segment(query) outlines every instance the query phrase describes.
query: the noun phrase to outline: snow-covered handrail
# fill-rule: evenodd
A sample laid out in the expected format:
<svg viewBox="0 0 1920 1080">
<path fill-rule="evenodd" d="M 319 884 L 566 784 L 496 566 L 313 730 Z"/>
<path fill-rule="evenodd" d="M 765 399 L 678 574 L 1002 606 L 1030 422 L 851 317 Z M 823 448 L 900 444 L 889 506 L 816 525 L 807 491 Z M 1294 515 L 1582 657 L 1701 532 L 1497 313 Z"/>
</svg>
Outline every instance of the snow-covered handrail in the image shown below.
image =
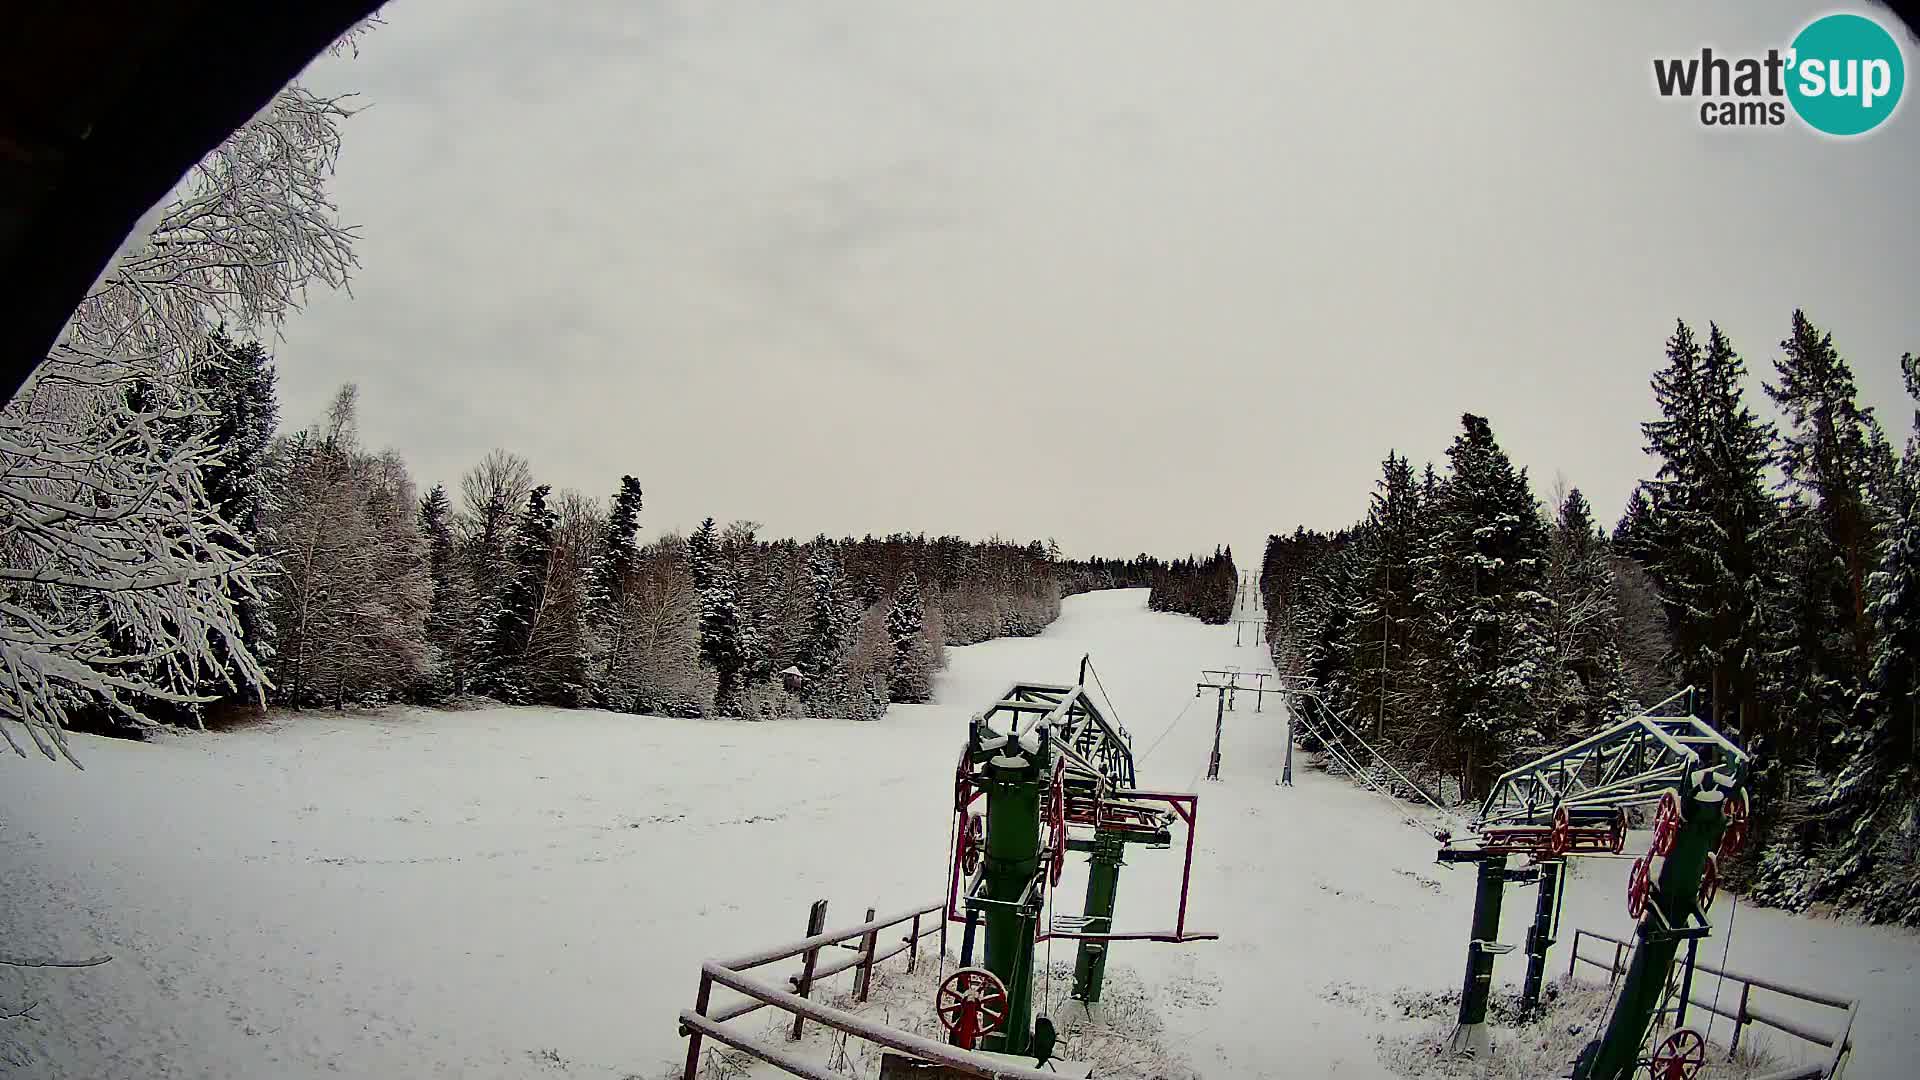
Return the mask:
<svg viewBox="0 0 1920 1080">
<path fill-rule="evenodd" d="M 968 1076 L 1014 1080 L 1057 1080 L 1059 1074 L 1009 1063 L 1005 1059 L 975 1053 L 923 1038 L 808 999 L 804 993 L 811 982 L 862 964 L 874 965 L 917 943 L 920 936 L 919 917 L 944 910 L 944 903 L 933 903 L 872 919 L 851 927 L 820 933 L 727 960 L 710 960 L 703 963 L 695 1006 L 679 1013 L 680 1030 L 690 1039 L 684 1076 L 689 1080 L 697 1075 L 702 1040 L 708 1036 L 788 1072 L 812 1080 L 844 1080 L 839 1075 L 784 1048 L 772 1046 L 725 1027 L 726 1022 L 769 1005 L 873 1043 L 952 1068 Z M 792 981 L 799 994 L 745 974 L 748 970 L 802 955 L 810 957 L 804 973 Z M 864 953 L 815 969 L 811 959 L 820 949 L 859 939 Z M 911 920 L 915 925 L 906 941 L 883 954 L 876 951 L 875 940 L 880 932 Z M 745 1002 L 712 1011 L 712 986 L 717 984 L 745 995 Z"/>
<path fill-rule="evenodd" d="M 1005 1060 L 965 1050 L 867 1020 L 863 1017 L 812 1001 L 751 978 L 713 961 L 702 966 L 703 978 L 875 1044 L 947 1066 L 969 1075 L 997 1080 L 1059 1080 L 1058 1072 L 1010 1064 Z M 770 1063 L 799 1075 L 810 1075 L 818 1067 L 780 1051 L 771 1049 Z M 689 1014 L 698 1016 L 697 1011 L 682 1012 L 683 1022 Z"/>
<path fill-rule="evenodd" d="M 940 901 L 869 920 L 855 926 L 820 933 L 815 935 L 734 958 L 713 961 L 734 970 L 748 970 L 781 960 L 795 957 L 816 949 L 861 937 L 870 931 L 881 930 L 907 921 L 917 916 L 940 911 L 945 905 Z"/>
<path fill-rule="evenodd" d="M 1711 1003 L 1688 997 L 1689 1004 L 1734 1022 L 1734 1034 L 1728 1051 L 1737 1051 L 1741 1035 L 1748 1023 L 1759 1023 L 1823 1048 L 1828 1053 L 1825 1064 L 1803 1065 L 1768 1074 L 1759 1080 L 1834 1077 L 1851 1048 L 1851 1034 L 1861 1000 L 1721 967 L 1704 960 L 1696 960 L 1695 969 L 1738 984 L 1741 992 L 1722 1007 L 1717 996 Z M 1609 970 L 1611 979 L 1625 973 L 1623 954 L 1634 946 L 1631 941 L 1599 932 L 1575 928 L 1568 964 L 1569 978 L 1580 963 Z M 1845 1013 L 1837 1029 L 1819 1030 L 1804 1022 L 1750 1006 L 1752 989 L 1756 988 Z M 1591 938 L 1614 946 L 1614 956 L 1599 961 L 1580 952 L 1581 940 Z"/>
</svg>

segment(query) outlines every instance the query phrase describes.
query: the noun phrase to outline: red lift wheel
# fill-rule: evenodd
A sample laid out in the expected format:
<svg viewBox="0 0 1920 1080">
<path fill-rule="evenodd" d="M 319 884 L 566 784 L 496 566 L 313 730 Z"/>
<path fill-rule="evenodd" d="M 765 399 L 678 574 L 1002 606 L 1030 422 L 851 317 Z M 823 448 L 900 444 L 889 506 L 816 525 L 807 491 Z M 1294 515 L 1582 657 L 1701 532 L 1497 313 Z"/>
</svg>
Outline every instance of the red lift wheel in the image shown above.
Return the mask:
<svg viewBox="0 0 1920 1080">
<path fill-rule="evenodd" d="M 1051 865 L 1049 869 L 1049 884 L 1057 886 L 1061 878 L 1065 864 L 1067 834 L 1065 812 L 1064 767 L 1056 772 L 1050 796 L 1051 805 L 1048 809 L 1049 843 L 1051 854 Z"/>
<path fill-rule="evenodd" d="M 1557 857 L 1566 854 L 1571 846 L 1571 829 L 1570 818 L 1567 808 L 1563 806 L 1555 810 L 1548 838 L 1548 850 L 1550 855 Z"/>
<path fill-rule="evenodd" d="M 1651 890 L 1651 880 L 1650 875 L 1652 854 L 1643 855 L 1634 862 L 1629 877 L 1627 897 L 1627 906 L 1630 916 L 1636 920 L 1640 919 L 1644 913 Z"/>
<path fill-rule="evenodd" d="M 1683 1028 L 1675 1031 L 1664 1040 L 1649 1061 L 1649 1070 L 1653 1080 L 1692 1080 L 1704 1066 L 1706 1055 L 1705 1039 L 1693 1029 Z"/>
<path fill-rule="evenodd" d="M 1665 857 L 1673 849 L 1681 823 L 1681 810 L 1679 796 L 1669 789 L 1661 798 L 1654 826 L 1651 853 Z"/>
<path fill-rule="evenodd" d="M 1729 796 L 1722 809 L 1727 823 L 1717 850 L 1722 857 L 1730 857 L 1743 848 L 1748 829 L 1748 813 L 1747 796 L 1743 791 Z"/>
<path fill-rule="evenodd" d="M 1717 896 L 1718 880 L 1717 858 L 1709 852 L 1703 871 L 1698 894 L 1698 907 L 1703 914 L 1708 911 Z"/>
<path fill-rule="evenodd" d="M 997 1030 L 1003 1025 L 1007 1010 L 1008 992 L 1003 982 L 991 972 L 982 968 L 968 967 L 956 971 L 940 984 L 936 997 L 936 1013 L 949 1038 L 950 1044 L 969 1050 L 974 1049 L 982 1036 Z"/>
<path fill-rule="evenodd" d="M 979 866 L 984 848 L 984 816 L 979 814 L 971 814 L 967 818 L 961 837 L 960 862 L 963 875 L 970 879 Z"/>
<path fill-rule="evenodd" d="M 968 768 L 969 758 L 967 750 L 963 748 L 956 770 L 955 795 L 955 811 L 964 813 L 971 799 L 972 789 L 971 779 Z"/>
<path fill-rule="evenodd" d="M 1611 838 L 1611 852 L 1617 855 L 1623 853 L 1627 837 L 1628 825 L 1627 816 L 1624 808 L 1617 808 L 1612 825 Z"/>
</svg>

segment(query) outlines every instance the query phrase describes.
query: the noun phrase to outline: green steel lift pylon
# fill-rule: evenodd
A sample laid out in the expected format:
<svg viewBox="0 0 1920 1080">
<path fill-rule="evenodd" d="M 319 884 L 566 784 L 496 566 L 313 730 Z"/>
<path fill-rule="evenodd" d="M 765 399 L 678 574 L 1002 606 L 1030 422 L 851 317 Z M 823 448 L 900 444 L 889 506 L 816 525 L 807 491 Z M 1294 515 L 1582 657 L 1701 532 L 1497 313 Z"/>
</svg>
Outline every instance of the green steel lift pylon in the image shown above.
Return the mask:
<svg viewBox="0 0 1920 1080">
<path fill-rule="evenodd" d="M 1111 725 L 1084 689 L 1089 667 L 1084 660 L 1079 685 L 1019 683 L 972 723 L 956 780 L 957 839 L 950 873 L 948 919 L 967 923 L 962 949 L 962 964 L 973 965 L 976 928 L 984 929 L 984 956 L 979 963 L 1007 988 L 1004 1023 L 982 1040 L 983 1048 L 1022 1055 L 1032 1048 L 1036 945 L 1055 936 L 1078 940 L 1072 996 L 1089 1004 L 1099 1002 L 1110 943 L 1115 940 L 1193 941 L 1217 938 L 1217 934 L 1187 931 L 1185 917 L 1198 796 L 1137 790 L 1131 748 L 1125 734 Z M 1116 933 L 1112 923 L 1124 850 L 1128 844 L 1168 848 L 1175 820 L 1187 823 L 1186 861 L 1175 928 L 1167 931 Z M 1041 924 L 1049 890 L 1057 885 L 1069 850 L 1091 854 L 1085 914 L 1061 926 Z M 971 805 L 984 801 L 984 837 L 973 827 Z M 1072 837 L 1069 826 L 1084 832 Z"/>
<path fill-rule="evenodd" d="M 1638 942 L 1603 1038 L 1584 1051 L 1573 1073 L 1580 1080 L 1623 1080 L 1634 1071 L 1681 941 L 1696 941 L 1712 931 L 1698 897 L 1725 827 L 1723 808 L 1732 797 L 1743 813 L 1747 753 L 1692 715 L 1665 715 L 1659 710 L 1693 697 L 1688 689 L 1647 711 L 1501 775 L 1482 804 L 1471 836 L 1458 840 L 1442 832 L 1441 862 L 1476 862 L 1480 874 L 1459 1018 L 1452 1044 L 1457 1053 L 1487 1052 L 1486 1006 L 1495 957 L 1513 947 L 1494 942 L 1503 886 L 1523 873 L 1535 876 L 1541 888 L 1527 940 L 1528 968 L 1522 1008 L 1536 1008 L 1562 890 L 1564 858 L 1586 854 L 1619 854 L 1626 838 L 1625 808 L 1661 800 L 1664 808 L 1654 850 L 1637 863 L 1630 909 L 1639 920 Z M 1504 868 L 1508 856 L 1529 855 L 1539 866 L 1518 873 Z M 1655 882 L 1651 863 L 1656 854 L 1663 857 Z"/>
<path fill-rule="evenodd" d="M 1698 902 L 1703 878 L 1725 827 L 1724 803 L 1735 776 L 1729 778 L 1725 788 L 1713 782 L 1711 770 L 1702 769 L 1704 783 L 1687 783 L 1681 803 L 1686 809 L 1636 929 L 1636 942 L 1627 972 L 1618 991 L 1618 1001 L 1602 1039 L 1575 1072 L 1576 1080 L 1628 1080 L 1638 1068 L 1642 1047 L 1661 1001 L 1680 943 L 1709 935 L 1712 928 Z"/>
<path fill-rule="evenodd" d="M 986 760 L 982 778 L 987 800 L 983 887 L 978 897 L 985 925 L 985 967 L 1000 979 L 1008 990 L 1007 1018 L 1001 1030 L 986 1037 L 985 1048 L 1024 1054 L 1031 1038 L 1033 975 L 1032 953 L 1036 926 L 1042 910 L 1039 843 L 1041 804 L 1046 783 L 1053 770 L 1051 747 L 1044 731 L 1032 753 L 1021 753 L 1015 748 L 999 748 Z"/>
</svg>

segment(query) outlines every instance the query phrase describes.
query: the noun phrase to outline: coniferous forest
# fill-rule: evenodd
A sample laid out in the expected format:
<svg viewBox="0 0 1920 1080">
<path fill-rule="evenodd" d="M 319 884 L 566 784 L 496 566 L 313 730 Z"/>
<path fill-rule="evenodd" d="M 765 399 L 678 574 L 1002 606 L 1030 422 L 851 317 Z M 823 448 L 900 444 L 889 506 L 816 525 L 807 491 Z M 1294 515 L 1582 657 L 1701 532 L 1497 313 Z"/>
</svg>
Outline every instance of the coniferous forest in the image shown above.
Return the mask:
<svg viewBox="0 0 1920 1080">
<path fill-rule="evenodd" d="M 1502 448 L 1488 418 L 1468 414 L 1438 465 L 1389 451 L 1362 519 L 1342 530 L 1270 536 L 1261 571 L 1272 645 L 1280 669 L 1315 676 L 1333 704 L 1401 766 L 1465 799 L 1479 798 L 1502 770 L 1694 686 L 1697 711 L 1753 752 L 1755 842 L 1729 870 L 1757 900 L 1796 909 L 1828 902 L 1878 921 L 1920 921 L 1920 535 L 1920 359 L 1899 358 L 1915 413 L 1889 420 L 1905 431 L 1902 451 L 1858 395 L 1852 370 L 1829 334 L 1795 311 L 1760 391 L 1779 417 L 1769 422 L 1749 402 L 1753 380 L 1733 341 L 1710 323 L 1704 339 L 1681 321 L 1652 380 L 1653 410 L 1642 431 L 1649 469 L 1611 530 L 1578 487 L 1541 494 Z"/>
<path fill-rule="evenodd" d="M 1238 580 L 1230 548 L 1216 548 L 1212 555 L 1204 559 L 1189 557 L 1172 561 L 1152 574 L 1148 605 L 1151 610 L 1176 612 L 1193 616 L 1208 624 L 1223 624 L 1231 618 L 1238 590 Z"/>
<path fill-rule="evenodd" d="M 1155 557 L 1068 559 L 1056 544 L 906 535 L 800 541 L 760 537 L 754 523 L 705 521 L 691 533 L 641 541 L 645 492 L 636 476 L 622 476 L 603 499 L 541 483 L 529 461 L 500 449 L 487 454 L 451 490 L 438 484 L 421 493 L 399 455 L 366 448 L 357 433 L 357 389 L 344 386 L 318 422 L 281 434 L 273 360 L 260 345 L 217 334 L 191 371 L 202 407 L 167 426 L 167 438 L 221 447 L 202 467 L 201 485 L 234 534 L 225 541 L 253 554 L 256 584 L 233 595 L 243 639 L 265 678 L 266 700 L 294 708 L 410 703 L 436 705 L 474 700 L 681 716 L 878 718 L 890 703 L 927 701 L 946 646 L 1037 634 L 1057 617 L 1062 596 L 1099 589 L 1159 586 L 1193 576 L 1193 559 L 1169 566 Z M 258 698 L 249 674 L 232 666 L 198 676 L 195 702 L 141 701 L 142 717 L 188 724 L 251 708 Z M 76 727 L 111 733 L 137 730 L 141 724 L 118 710 L 95 706 L 77 709 Z"/>
</svg>

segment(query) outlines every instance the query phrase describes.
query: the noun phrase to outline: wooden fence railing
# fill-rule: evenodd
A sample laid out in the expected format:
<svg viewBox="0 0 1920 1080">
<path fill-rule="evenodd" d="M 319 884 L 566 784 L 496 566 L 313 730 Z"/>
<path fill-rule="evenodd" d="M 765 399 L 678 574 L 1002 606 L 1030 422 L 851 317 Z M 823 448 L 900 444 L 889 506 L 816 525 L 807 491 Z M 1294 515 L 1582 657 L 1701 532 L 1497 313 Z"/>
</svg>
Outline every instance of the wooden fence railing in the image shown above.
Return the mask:
<svg viewBox="0 0 1920 1080">
<path fill-rule="evenodd" d="M 1768 1074 L 1758 1080 L 1810 1080 L 1837 1075 L 1851 1049 L 1851 1032 L 1859 1011 L 1859 1000 L 1721 968 L 1697 961 L 1694 968 L 1739 985 L 1739 996 L 1726 1005 L 1689 996 L 1686 1003 L 1734 1022 L 1734 1032 L 1729 1045 L 1729 1057 L 1737 1052 L 1742 1035 L 1748 1024 L 1760 1024 L 1828 1050 L 1824 1062 L 1789 1068 Z M 1569 955 L 1568 976 L 1573 976 L 1577 964 L 1583 963 L 1609 970 L 1609 986 L 1626 972 L 1632 944 L 1626 940 L 1576 928 Z M 1797 1019 L 1754 1005 L 1752 994 L 1757 989 L 1842 1012 L 1837 1028 L 1824 1030 Z M 1585 938 L 1612 945 L 1611 956 L 1600 960 L 1579 951 Z"/>
</svg>

